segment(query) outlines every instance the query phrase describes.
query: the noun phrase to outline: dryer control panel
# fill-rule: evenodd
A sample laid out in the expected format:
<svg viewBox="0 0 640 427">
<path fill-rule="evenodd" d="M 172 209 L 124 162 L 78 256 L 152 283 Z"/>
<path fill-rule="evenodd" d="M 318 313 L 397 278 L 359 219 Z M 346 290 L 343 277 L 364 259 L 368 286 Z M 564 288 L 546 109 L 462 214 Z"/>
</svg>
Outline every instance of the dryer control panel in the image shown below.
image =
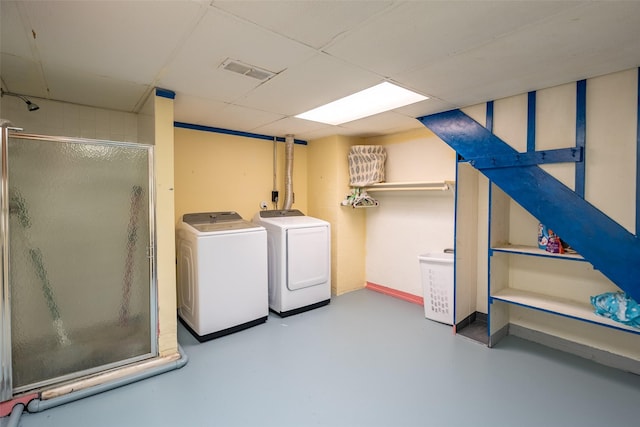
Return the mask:
<svg viewBox="0 0 640 427">
<path fill-rule="evenodd" d="M 260 217 L 265 218 L 289 217 L 294 216 L 305 216 L 300 210 L 292 209 L 290 210 L 267 210 L 259 212 Z"/>
</svg>

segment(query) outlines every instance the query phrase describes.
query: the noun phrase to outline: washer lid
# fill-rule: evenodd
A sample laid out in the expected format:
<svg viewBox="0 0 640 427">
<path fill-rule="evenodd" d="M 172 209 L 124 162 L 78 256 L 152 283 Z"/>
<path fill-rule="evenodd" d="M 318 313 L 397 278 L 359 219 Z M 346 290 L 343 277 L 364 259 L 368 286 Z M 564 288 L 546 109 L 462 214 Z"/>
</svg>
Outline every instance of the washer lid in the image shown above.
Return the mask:
<svg viewBox="0 0 640 427">
<path fill-rule="evenodd" d="M 183 222 L 191 226 L 199 232 L 203 233 L 221 231 L 228 231 L 255 228 L 259 228 L 260 226 L 244 220 L 242 218 L 237 212 L 231 211 L 225 211 L 223 212 L 215 212 L 193 213 L 183 215 Z"/>
</svg>

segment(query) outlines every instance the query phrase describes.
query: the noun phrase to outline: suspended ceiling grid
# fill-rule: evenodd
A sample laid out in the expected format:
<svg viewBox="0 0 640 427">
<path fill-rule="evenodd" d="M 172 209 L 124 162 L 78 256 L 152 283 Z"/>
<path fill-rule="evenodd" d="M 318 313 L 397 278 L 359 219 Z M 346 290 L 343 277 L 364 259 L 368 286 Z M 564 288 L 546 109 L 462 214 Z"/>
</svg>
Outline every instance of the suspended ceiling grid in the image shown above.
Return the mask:
<svg viewBox="0 0 640 427">
<path fill-rule="evenodd" d="M 0 1 L 0 73 L 4 90 L 30 96 L 136 113 L 155 86 L 175 91 L 175 120 L 183 122 L 272 135 L 296 134 L 296 138 L 312 139 L 335 134 L 362 136 L 389 134 L 422 127 L 415 117 L 640 66 L 640 2 L 630 1 L 198 1 Z M 295 118 L 295 115 L 386 80 L 431 97 L 425 101 L 336 127 Z M 221 66 L 228 58 L 275 73 L 265 82 L 226 70 Z"/>
</svg>

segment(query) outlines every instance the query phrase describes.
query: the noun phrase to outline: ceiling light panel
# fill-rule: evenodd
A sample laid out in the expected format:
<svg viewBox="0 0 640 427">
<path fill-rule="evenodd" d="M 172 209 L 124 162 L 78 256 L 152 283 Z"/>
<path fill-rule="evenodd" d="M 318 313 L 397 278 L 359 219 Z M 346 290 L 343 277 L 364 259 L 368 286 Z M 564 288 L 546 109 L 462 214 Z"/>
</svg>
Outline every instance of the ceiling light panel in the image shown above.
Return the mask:
<svg viewBox="0 0 640 427">
<path fill-rule="evenodd" d="M 333 125 L 337 125 L 380 113 L 428 99 L 428 97 L 403 88 L 388 82 L 384 82 L 377 85 L 303 113 L 295 116 L 295 117 Z"/>
</svg>

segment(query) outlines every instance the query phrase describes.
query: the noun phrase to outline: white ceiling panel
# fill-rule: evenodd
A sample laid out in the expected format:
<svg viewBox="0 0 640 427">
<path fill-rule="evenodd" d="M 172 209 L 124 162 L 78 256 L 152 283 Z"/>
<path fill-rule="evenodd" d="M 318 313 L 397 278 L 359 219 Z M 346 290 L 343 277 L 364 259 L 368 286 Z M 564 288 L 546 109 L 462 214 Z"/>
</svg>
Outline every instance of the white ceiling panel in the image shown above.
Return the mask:
<svg viewBox="0 0 640 427">
<path fill-rule="evenodd" d="M 299 138 L 303 140 L 310 141 L 322 138 L 338 135 L 357 137 L 363 136 L 357 131 L 339 127 L 335 126 L 330 126 L 314 131 L 306 132 L 296 136 L 296 138 Z"/>
<path fill-rule="evenodd" d="M 261 84 L 259 80 L 234 73 L 212 66 L 201 66 L 197 65 L 189 66 L 184 66 L 187 64 L 181 64 L 170 69 L 165 77 L 159 79 L 158 86 L 165 88 L 169 88 L 178 94 L 192 96 L 205 97 L 213 101 L 230 103 L 247 93 Z"/>
<path fill-rule="evenodd" d="M 21 94 L 45 98 L 49 96 L 46 85 L 44 81 L 39 62 L 19 56 L 2 53 L 0 57 L 0 74 L 2 78 L 4 90 Z"/>
<path fill-rule="evenodd" d="M 184 34 L 194 26 L 203 10 L 199 3 L 184 1 L 155 1 L 151 2 L 129 1 L 22 1 L 27 10 L 31 26 L 36 34 L 36 42 L 40 58 L 50 66 L 73 68 L 84 72 L 107 76 L 125 81 L 150 84 L 178 46 Z"/>
<path fill-rule="evenodd" d="M 226 104 L 223 108 L 212 110 L 205 110 L 203 122 L 198 123 L 205 125 L 233 130 L 248 132 L 255 132 L 254 129 L 280 119 L 284 116 L 268 112 L 250 109 L 238 105 Z"/>
<path fill-rule="evenodd" d="M 321 48 L 329 43 L 342 34 L 393 5 L 394 1 L 262 1 L 219 1 L 215 0 L 212 5 L 251 22 L 317 49 Z"/>
<path fill-rule="evenodd" d="M 194 124 L 206 125 L 210 125 L 211 117 L 213 117 L 227 105 L 226 103 L 204 98 L 177 93 L 174 102 L 174 121 L 183 122 Z"/>
<path fill-rule="evenodd" d="M 424 127 L 419 121 L 414 118 L 410 117 L 390 111 L 339 125 L 343 128 L 357 131 L 362 134 L 375 135 L 379 135 L 398 132 L 406 130 Z"/>
<path fill-rule="evenodd" d="M 276 121 L 254 129 L 253 132 L 269 135 L 282 136 L 289 134 L 293 134 L 297 138 L 301 138 L 301 135 L 305 135 L 312 132 L 316 132 L 322 129 L 326 129 L 331 132 L 335 133 L 332 126 L 316 122 L 300 119 L 293 117 L 286 117 Z"/>
<path fill-rule="evenodd" d="M 228 58 L 277 73 L 292 65 L 305 60 L 314 54 L 313 50 L 299 43 L 265 30 L 250 23 L 240 21 L 224 12 L 213 9 L 209 9 L 199 26 L 188 39 L 179 53 L 160 79 L 160 85 L 188 95 L 205 96 L 220 101 L 231 102 L 263 83 L 257 79 L 235 74 L 219 67 Z"/>
<path fill-rule="evenodd" d="M 73 69 L 50 67 L 46 69 L 47 79 L 50 89 L 50 99 L 86 105 L 86 100 L 90 99 L 103 108 L 130 112 L 134 112 L 138 102 L 146 95 L 151 88 L 146 85 L 134 83 L 100 75 L 87 74 Z"/>
<path fill-rule="evenodd" d="M 395 112 L 410 117 L 416 118 L 439 112 L 453 109 L 459 107 L 431 96 L 429 99 L 393 110 Z"/>
<path fill-rule="evenodd" d="M 364 26 L 352 32 L 325 50 L 329 53 L 386 76 L 393 76 L 399 73 L 410 71 L 446 57 L 481 45 L 570 7 L 575 7 L 579 2 L 545 2 L 533 1 L 513 2 L 479 1 L 475 2 L 463 1 L 423 1 L 405 3 L 386 14 L 373 19 Z"/>
<path fill-rule="evenodd" d="M 637 41 L 640 34 L 640 2 L 627 2 L 610 5 L 596 4 L 571 9 L 555 16 L 540 25 L 526 27 L 507 38 L 501 38 L 479 47 L 431 64 L 419 70 L 398 77 L 403 81 L 408 82 L 422 90 L 426 90 L 441 99 L 458 99 L 458 107 L 565 83 L 636 66 L 640 63 L 640 45 Z M 614 28 L 608 29 L 604 22 L 615 23 Z M 615 34 L 615 44 L 607 35 Z"/>
<path fill-rule="evenodd" d="M 370 87 L 382 81 L 380 77 L 352 66 L 344 62 L 324 54 L 318 54 L 309 60 L 292 67 L 265 83 L 237 102 L 239 104 L 258 109 L 276 111 L 285 115 L 295 115 L 363 89 Z"/>
<path fill-rule="evenodd" d="M 21 13 L 25 6 L 20 3 L 5 1 L 0 1 L 0 41 L 2 45 L 2 53 L 23 58 L 29 60 L 35 61 L 37 60 L 32 49 L 31 41 L 33 40 L 31 32 L 31 27 L 28 22 L 28 17 L 26 13 Z"/>
</svg>

